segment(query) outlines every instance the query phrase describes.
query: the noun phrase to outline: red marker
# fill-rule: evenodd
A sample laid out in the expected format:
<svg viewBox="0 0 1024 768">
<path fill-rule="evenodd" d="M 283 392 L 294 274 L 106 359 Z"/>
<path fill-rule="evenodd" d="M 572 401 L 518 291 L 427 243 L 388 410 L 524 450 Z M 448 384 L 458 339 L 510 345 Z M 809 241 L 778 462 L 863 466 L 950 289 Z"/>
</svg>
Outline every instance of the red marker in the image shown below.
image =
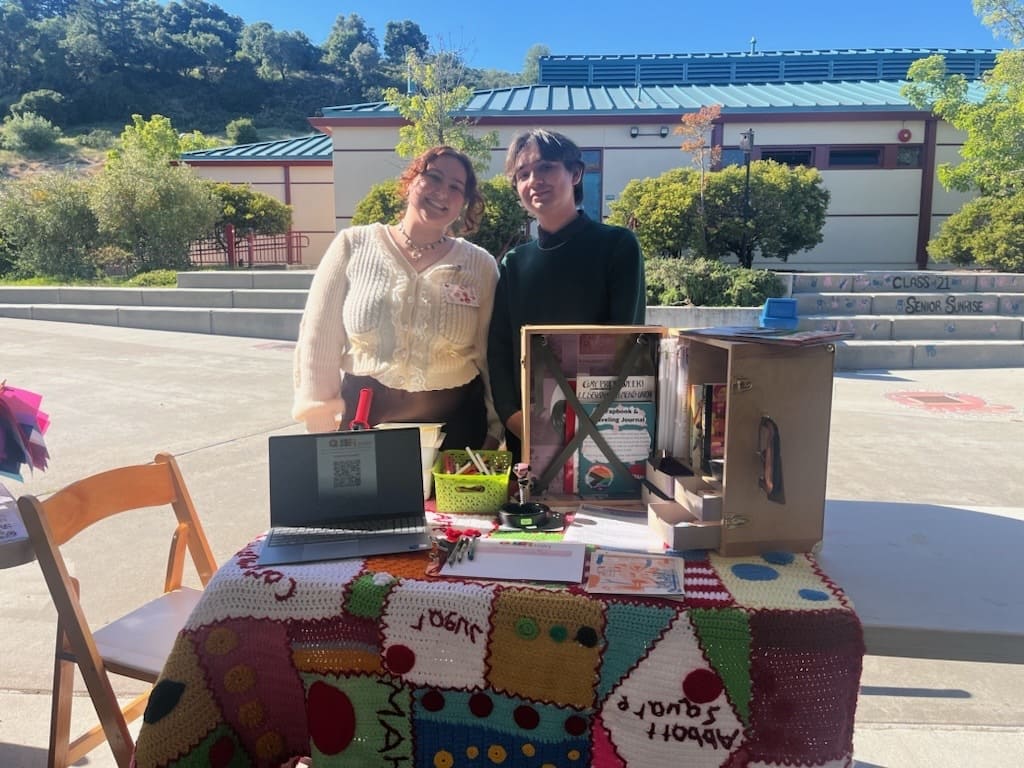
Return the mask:
<svg viewBox="0 0 1024 768">
<path fill-rule="evenodd" d="M 359 430 L 370 429 L 369 418 L 370 411 L 373 395 L 373 391 L 368 388 L 361 388 L 355 415 L 350 424 L 350 430 Z"/>
</svg>

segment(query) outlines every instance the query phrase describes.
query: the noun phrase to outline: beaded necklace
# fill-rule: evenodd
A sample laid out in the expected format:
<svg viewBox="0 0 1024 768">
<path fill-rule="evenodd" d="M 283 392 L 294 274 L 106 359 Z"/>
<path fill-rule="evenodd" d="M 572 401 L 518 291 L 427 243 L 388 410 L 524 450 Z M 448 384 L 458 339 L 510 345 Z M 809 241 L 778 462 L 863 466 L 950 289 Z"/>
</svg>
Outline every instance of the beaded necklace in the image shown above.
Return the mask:
<svg viewBox="0 0 1024 768">
<path fill-rule="evenodd" d="M 448 240 L 448 236 L 444 233 L 438 240 L 425 244 L 420 244 L 415 242 L 407 233 L 404 227 L 404 221 L 399 221 L 398 226 L 398 231 L 403 237 L 405 246 L 410 252 L 410 259 L 415 261 L 420 259 L 425 252 L 431 251 L 443 244 Z"/>
</svg>

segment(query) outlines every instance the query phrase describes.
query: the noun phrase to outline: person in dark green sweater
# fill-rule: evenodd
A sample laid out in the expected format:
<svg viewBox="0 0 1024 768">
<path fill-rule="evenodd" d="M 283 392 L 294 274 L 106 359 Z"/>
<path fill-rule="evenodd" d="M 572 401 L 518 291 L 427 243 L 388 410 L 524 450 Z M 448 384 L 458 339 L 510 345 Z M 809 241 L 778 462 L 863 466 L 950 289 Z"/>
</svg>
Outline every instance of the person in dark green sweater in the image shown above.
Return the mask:
<svg viewBox="0 0 1024 768">
<path fill-rule="evenodd" d="M 501 261 L 488 339 L 488 368 L 495 409 L 506 430 L 506 445 L 519 461 L 523 419 L 522 411 L 520 330 L 523 325 L 597 324 L 616 325 L 637 325 L 645 323 L 646 306 L 644 260 L 632 230 L 593 221 L 582 212 L 584 163 L 579 147 L 564 135 L 535 128 L 516 137 L 509 148 L 504 169 L 526 210 L 538 220 L 538 238 L 509 251 Z"/>
</svg>

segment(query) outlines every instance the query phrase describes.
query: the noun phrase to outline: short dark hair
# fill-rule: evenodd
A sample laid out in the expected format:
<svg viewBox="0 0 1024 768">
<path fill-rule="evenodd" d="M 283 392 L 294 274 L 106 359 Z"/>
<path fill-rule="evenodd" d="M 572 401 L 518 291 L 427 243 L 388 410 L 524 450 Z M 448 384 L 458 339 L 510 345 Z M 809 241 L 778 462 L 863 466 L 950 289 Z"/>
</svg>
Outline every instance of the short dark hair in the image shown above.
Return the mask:
<svg viewBox="0 0 1024 768">
<path fill-rule="evenodd" d="M 573 141 L 561 133 L 535 128 L 517 135 L 509 146 L 505 164 L 505 174 L 514 185 L 514 181 L 518 157 L 527 145 L 532 144 L 537 146 L 540 155 L 544 160 L 561 162 L 572 173 L 580 170 L 580 180 L 574 187 L 574 201 L 578 206 L 583 200 L 583 173 L 585 166 L 580 149 Z"/>
<path fill-rule="evenodd" d="M 453 228 L 462 234 L 470 234 L 476 230 L 479 225 L 484 208 L 484 200 L 479 189 L 477 177 L 470 159 L 467 155 L 449 146 L 435 146 L 422 153 L 411 161 L 399 178 L 399 193 L 403 200 L 407 200 L 409 188 L 415 179 L 425 171 L 431 162 L 442 156 L 451 156 L 462 164 L 466 172 L 465 197 L 465 208 L 460 221 L 456 221 Z"/>
</svg>

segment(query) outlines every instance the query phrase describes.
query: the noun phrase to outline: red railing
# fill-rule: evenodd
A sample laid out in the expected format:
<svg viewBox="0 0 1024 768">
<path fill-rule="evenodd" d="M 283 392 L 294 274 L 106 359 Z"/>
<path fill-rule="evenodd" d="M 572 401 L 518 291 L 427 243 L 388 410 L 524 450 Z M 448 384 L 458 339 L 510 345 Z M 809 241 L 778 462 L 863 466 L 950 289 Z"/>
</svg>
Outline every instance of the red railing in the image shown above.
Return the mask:
<svg viewBox="0 0 1024 768">
<path fill-rule="evenodd" d="M 190 249 L 190 259 L 194 266 L 224 265 L 230 268 L 264 265 L 281 265 L 302 264 L 302 250 L 310 244 L 308 236 L 298 231 L 291 231 L 282 235 L 247 235 L 237 236 L 233 226 L 228 225 L 225 229 L 223 246 L 215 237 L 193 242 Z"/>
</svg>

